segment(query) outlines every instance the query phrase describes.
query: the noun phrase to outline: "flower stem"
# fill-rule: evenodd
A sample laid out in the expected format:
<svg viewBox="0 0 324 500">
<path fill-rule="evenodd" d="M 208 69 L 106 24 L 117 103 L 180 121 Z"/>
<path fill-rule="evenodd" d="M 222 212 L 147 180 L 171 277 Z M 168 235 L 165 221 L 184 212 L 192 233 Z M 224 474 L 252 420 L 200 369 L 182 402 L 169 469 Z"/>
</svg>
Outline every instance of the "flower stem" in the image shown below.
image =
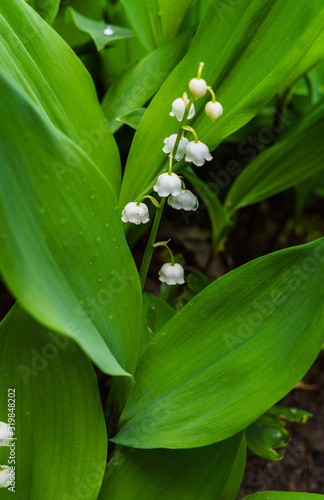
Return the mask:
<svg viewBox="0 0 324 500">
<path fill-rule="evenodd" d="M 183 127 L 187 119 L 190 109 L 190 108 L 194 101 L 194 97 L 193 94 L 190 98 L 185 110 L 180 126 L 177 136 L 172 153 L 171 153 L 173 158 L 175 157 L 180 141 L 183 131 L 182 127 Z"/>
<path fill-rule="evenodd" d="M 168 245 L 165 245 L 165 247 L 168 251 L 170 255 L 171 259 L 171 264 L 173 267 L 175 263 L 174 261 L 174 257 L 172 252 Z"/>
<path fill-rule="evenodd" d="M 157 208 L 151 231 L 149 239 L 146 247 L 141 266 L 139 276 L 140 274 L 140 279 L 142 290 L 143 290 L 151 260 L 154 249 L 153 245 L 155 241 L 159 226 L 166 198 L 162 198 L 160 203 L 160 207 Z"/>
<path fill-rule="evenodd" d="M 154 249 L 154 244 L 158 230 L 162 215 L 165 203 L 166 198 L 161 198 L 160 206 L 157 208 L 151 231 L 149 239 L 146 247 L 141 266 L 139 274 L 142 290 L 144 289 L 145 282 L 152 257 Z M 185 110 L 177 135 L 173 150 L 169 158 L 169 168 L 168 173 L 171 174 L 172 170 L 173 158 L 174 158 L 182 136 L 183 132 L 182 128 L 186 121 L 189 113 L 190 108 L 194 101 L 194 97 L 193 94 L 190 98 Z"/>
<path fill-rule="evenodd" d="M 216 97 L 214 92 L 212 88 L 213 87 L 207 86 L 207 89 L 210 93 L 212 97 L 212 102 L 215 103 L 216 101 Z"/>
</svg>

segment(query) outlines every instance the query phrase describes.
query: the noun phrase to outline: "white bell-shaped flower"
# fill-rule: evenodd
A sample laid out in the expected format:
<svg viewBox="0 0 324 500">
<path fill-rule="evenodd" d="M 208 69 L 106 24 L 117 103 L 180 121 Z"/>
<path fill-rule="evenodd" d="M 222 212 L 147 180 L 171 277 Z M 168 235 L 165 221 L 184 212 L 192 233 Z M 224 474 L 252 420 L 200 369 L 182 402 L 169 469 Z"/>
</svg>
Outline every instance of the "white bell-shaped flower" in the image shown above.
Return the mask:
<svg viewBox="0 0 324 500">
<path fill-rule="evenodd" d="M 197 99 L 205 95 L 207 91 L 207 84 L 205 80 L 203 79 L 194 78 L 190 80 L 189 85 L 189 89 L 195 97 Z"/>
<path fill-rule="evenodd" d="M 10 441 L 12 438 L 12 434 L 10 426 L 6 423 L 2 422 L 0 422 L 0 446 L 8 446 Z"/>
<path fill-rule="evenodd" d="M 189 142 L 188 138 L 184 138 L 181 138 L 175 155 L 175 160 L 179 161 L 183 158 L 186 152 L 186 147 Z M 177 135 L 178 134 L 172 134 L 172 135 L 165 139 L 164 138 L 164 143 L 165 145 L 162 150 L 166 153 L 172 153 L 176 141 Z"/>
<path fill-rule="evenodd" d="M 193 141 L 187 144 L 185 161 L 189 162 L 193 162 L 196 166 L 201 166 L 206 162 L 204 161 L 208 161 L 212 160 L 212 157 L 207 146 L 208 145 L 206 145 L 200 141 L 197 142 Z"/>
<path fill-rule="evenodd" d="M 147 223 L 149 220 L 149 216 L 148 207 L 143 203 L 130 202 L 125 206 L 123 210 L 121 219 L 124 223 L 129 222 L 139 225 L 141 223 Z"/>
<path fill-rule="evenodd" d="M 206 114 L 213 122 L 223 114 L 223 109 L 222 105 L 218 102 L 213 102 L 211 101 L 206 104 L 205 109 Z"/>
<path fill-rule="evenodd" d="M 183 267 L 179 264 L 177 263 L 173 264 L 169 263 L 165 263 L 161 268 L 159 272 L 159 281 L 164 282 L 169 285 L 183 284 L 185 282 L 184 277 L 184 271 Z"/>
<path fill-rule="evenodd" d="M 170 195 L 177 196 L 181 191 L 182 187 L 181 180 L 178 175 L 174 173 L 168 174 L 170 173 L 162 173 L 158 178 L 156 183 L 153 188 L 157 193 L 161 197 L 166 197 Z"/>
<path fill-rule="evenodd" d="M 168 204 L 173 208 L 178 210 L 182 209 L 186 211 L 196 211 L 199 205 L 199 203 L 197 197 L 189 190 L 182 190 L 180 194 L 177 196 L 170 196 L 168 199 Z"/>
<path fill-rule="evenodd" d="M 8 488 L 11 482 L 10 478 L 10 474 L 11 468 L 5 465 L 0 465 L 0 488 Z"/>
<path fill-rule="evenodd" d="M 182 97 L 184 98 L 177 98 L 172 104 L 172 110 L 169 114 L 171 115 L 169 116 L 176 116 L 177 120 L 181 122 L 183 118 L 185 110 L 185 108 L 189 101 L 187 97 Z M 188 115 L 188 119 L 191 119 L 195 114 L 195 109 L 193 103 L 190 107 Z"/>
</svg>

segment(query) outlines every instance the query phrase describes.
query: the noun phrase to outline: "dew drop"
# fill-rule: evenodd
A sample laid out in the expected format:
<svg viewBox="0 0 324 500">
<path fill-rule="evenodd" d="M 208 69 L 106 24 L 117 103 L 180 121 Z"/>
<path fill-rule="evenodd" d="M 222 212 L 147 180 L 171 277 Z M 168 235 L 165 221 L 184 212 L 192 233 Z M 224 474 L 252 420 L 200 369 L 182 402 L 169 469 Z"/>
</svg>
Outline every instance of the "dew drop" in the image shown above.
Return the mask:
<svg viewBox="0 0 324 500">
<path fill-rule="evenodd" d="M 114 31 L 111 26 L 107 26 L 104 30 L 103 33 L 104 35 L 109 36 L 113 35 L 114 33 Z"/>
<path fill-rule="evenodd" d="M 109 319 L 113 319 L 113 315 L 109 315 Z"/>
</svg>

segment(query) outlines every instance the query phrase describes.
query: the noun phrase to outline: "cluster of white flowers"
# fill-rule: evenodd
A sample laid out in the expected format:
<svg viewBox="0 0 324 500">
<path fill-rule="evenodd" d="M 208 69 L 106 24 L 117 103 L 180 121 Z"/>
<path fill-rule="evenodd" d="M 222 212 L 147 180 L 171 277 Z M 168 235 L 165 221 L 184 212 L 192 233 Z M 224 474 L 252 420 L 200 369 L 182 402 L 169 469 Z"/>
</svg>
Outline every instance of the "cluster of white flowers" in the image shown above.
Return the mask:
<svg viewBox="0 0 324 500">
<path fill-rule="evenodd" d="M 213 100 L 208 102 L 205 107 L 206 114 L 213 122 L 222 115 L 223 111 L 222 105 L 216 101 L 215 95 L 212 89 L 201 76 L 204 64 L 200 62 L 197 78 L 190 79 L 189 88 L 192 95 L 189 100 L 186 91 L 181 97 L 174 100 L 172 104 L 172 110 L 169 114 L 177 119 L 181 124 L 179 132 L 171 135 L 164 140 L 163 152 L 169 155 L 169 166 L 168 171 L 159 175 L 152 189 L 162 198 L 168 198 L 168 204 L 176 210 L 195 211 L 199 205 L 198 199 L 191 191 L 187 190 L 182 179 L 172 171 L 173 160 L 179 161 L 183 159 L 199 167 L 204 165 L 205 161 L 211 161 L 212 157 L 206 144 L 198 140 L 198 136 L 193 128 L 185 125 L 186 120 L 195 117 L 194 99 L 202 98 L 209 90 Z M 139 201 L 128 203 L 122 211 L 122 221 L 137 224 L 149 222 L 149 214 L 147 206 L 140 201 L 148 197 L 156 206 L 160 206 L 155 199 L 149 196 L 143 196 Z M 159 273 L 159 280 L 171 285 L 184 284 L 184 272 L 181 264 L 175 264 L 171 251 L 166 244 L 160 244 L 167 247 L 172 257 L 172 263 L 163 265 Z M 190 141 L 182 135 L 186 132 L 191 132 L 194 136 L 194 141 Z"/>
</svg>

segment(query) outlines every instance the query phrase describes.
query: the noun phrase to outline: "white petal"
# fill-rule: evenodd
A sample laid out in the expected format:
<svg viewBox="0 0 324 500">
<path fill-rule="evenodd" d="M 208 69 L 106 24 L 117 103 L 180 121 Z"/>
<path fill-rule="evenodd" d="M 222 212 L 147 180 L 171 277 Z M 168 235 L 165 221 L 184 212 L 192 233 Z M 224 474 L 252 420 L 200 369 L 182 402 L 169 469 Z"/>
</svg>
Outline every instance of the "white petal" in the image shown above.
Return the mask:
<svg viewBox="0 0 324 500">
<path fill-rule="evenodd" d="M 189 89 L 195 97 L 196 99 L 201 97 L 205 95 L 207 91 L 207 84 L 205 80 L 196 78 L 194 78 L 190 80 L 189 85 Z"/>
</svg>

